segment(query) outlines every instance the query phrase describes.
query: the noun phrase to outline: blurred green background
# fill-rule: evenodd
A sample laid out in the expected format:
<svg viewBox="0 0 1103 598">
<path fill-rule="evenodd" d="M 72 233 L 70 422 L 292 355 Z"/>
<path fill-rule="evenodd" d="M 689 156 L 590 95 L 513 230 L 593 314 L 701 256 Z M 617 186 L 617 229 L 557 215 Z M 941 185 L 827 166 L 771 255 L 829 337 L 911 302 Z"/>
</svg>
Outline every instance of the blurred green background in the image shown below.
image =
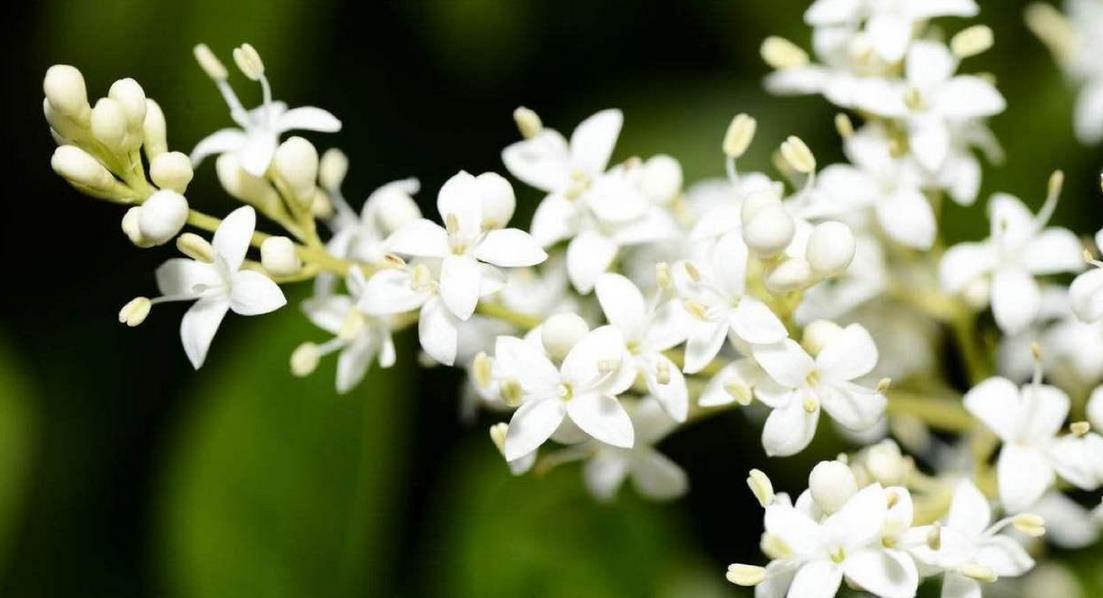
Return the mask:
<svg viewBox="0 0 1103 598">
<path fill-rule="evenodd" d="M 758 44 L 771 33 L 807 43 L 802 0 L 687 2 L 521 2 L 514 0 L 392 3 L 194 0 L 54 1 L 8 7 L 4 40 L 5 192 L 1 236 L 5 266 L 0 319 L 0 596 L 487 596 L 702 596 L 738 594 L 721 577 L 727 562 L 758 562 L 759 513 L 742 482 L 749 467 L 766 467 L 780 489 L 799 490 L 812 455 L 766 464 L 754 429 L 737 414 L 715 417 L 669 439 L 662 447 L 692 475 L 691 495 L 671 505 L 648 505 L 625 492 L 614 505 L 596 505 L 586 496 L 574 467 L 537 479 L 512 479 L 485 436 L 489 418 L 468 427 L 459 421 L 455 371 L 415 371 L 411 339 L 403 338 L 401 366 L 369 377 L 350 397 L 334 395 L 332 362 L 306 381 L 287 374 L 287 356 L 300 341 L 321 338 L 293 308 L 263 319 L 229 318 L 201 373 L 191 372 L 177 339 L 180 309 L 166 307 L 135 331 L 118 325 L 114 314 L 128 298 L 153 290 L 152 271 L 169 250 L 137 251 L 119 231 L 120 211 L 78 195 L 50 172 L 51 141 L 41 115 L 41 77 L 48 65 L 62 61 L 82 68 L 94 98 L 119 77 L 134 76 L 165 109 L 171 148 L 187 151 L 206 133 L 230 123 L 223 103 L 191 58 L 191 45 L 204 40 L 227 61 L 231 47 L 248 40 L 262 53 L 278 99 L 329 108 L 345 122 L 340 135 L 313 137 L 320 147 L 339 145 L 353 161 L 345 194 L 358 199 L 389 180 L 417 175 L 423 183 L 422 206 L 431 206 L 440 183 L 457 169 L 502 171 L 498 152 L 517 137 L 510 113 L 519 103 L 535 108 L 550 126 L 567 130 L 597 108 L 623 107 L 627 123 L 615 157 L 671 153 L 683 161 L 688 181 L 723 173 L 718 144 L 731 115 L 744 110 L 760 118 L 754 166 L 766 169 L 769 151 L 789 134 L 801 134 L 824 163 L 841 158 L 828 107 L 820 98 L 772 99 L 762 92 Z M 1036 207 L 1051 169 L 1065 168 L 1069 191 L 1056 219 L 1084 234 L 1099 228 L 1098 150 L 1076 146 L 1070 129 L 1071 95 L 1044 49 L 1021 25 L 1022 1 L 984 2 L 982 19 L 996 30 L 997 48 L 968 66 L 995 74 L 1012 107 L 992 123 L 1009 159 L 986 172 L 985 189 L 1015 192 Z M 222 213 L 231 207 L 205 163 L 188 193 L 193 204 Z M 969 238 L 983 228 L 979 209 L 948 211 L 946 227 L 951 238 Z M 260 96 L 239 77 L 233 82 L 249 104 Z M 518 186 L 523 215 L 540 197 Z"/>
</svg>

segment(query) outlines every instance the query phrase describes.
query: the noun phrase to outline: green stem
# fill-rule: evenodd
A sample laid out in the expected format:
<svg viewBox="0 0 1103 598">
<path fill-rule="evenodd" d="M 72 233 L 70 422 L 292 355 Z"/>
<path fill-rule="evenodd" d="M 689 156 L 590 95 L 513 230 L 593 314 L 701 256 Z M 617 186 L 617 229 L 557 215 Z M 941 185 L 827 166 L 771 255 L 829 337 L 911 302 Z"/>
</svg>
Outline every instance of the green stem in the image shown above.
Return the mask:
<svg viewBox="0 0 1103 598">
<path fill-rule="evenodd" d="M 888 400 L 887 412 L 891 415 L 905 415 L 917 418 L 922 421 L 930 427 L 946 431 L 964 432 L 974 430 L 975 422 L 968 412 L 963 407 L 959 398 L 931 396 L 899 390 L 891 390 L 887 393 Z"/>
</svg>

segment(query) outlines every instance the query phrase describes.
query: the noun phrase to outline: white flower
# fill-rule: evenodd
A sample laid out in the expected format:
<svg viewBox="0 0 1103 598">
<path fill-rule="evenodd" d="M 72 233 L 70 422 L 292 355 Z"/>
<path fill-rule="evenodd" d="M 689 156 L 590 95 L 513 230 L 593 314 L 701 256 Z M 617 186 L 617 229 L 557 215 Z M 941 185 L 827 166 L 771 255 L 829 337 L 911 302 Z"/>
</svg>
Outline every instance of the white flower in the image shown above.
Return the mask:
<svg viewBox="0 0 1103 598">
<path fill-rule="evenodd" d="M 381 367 L 389 368 L 396 362 L 396 354 L 390 328 L 385 318 L 364 314 L 357 305 L 358 298 L 363 295 L 365 283 L 363 276 L 359 269 L 352 269 L 346 281 L 349 295 L 337 294 L 316 296 L 303 303 L 302 309 L 312 323 L 335 336 L 332 340 L 318 346 L 318 357 L 339 350 L 337 366 L 336 385 L 338 393 L 345 394 L 362 381 L 372 361 L 377 357 Z"/>
<path fill-rule="evenodd" d="M 446 306 L 440 294 L 439 268 L 434 262 L 419 262 L 400 269 L 383 269 L 369 277 L 359 301 L 359 308 L 367 314 L 381 316 L 405 313 L 418 310 L 418 325 L 419 341 L 423 350 L 436 361 L 445 365 L 454 365 L 458 349 L 460 320 Z M 496 291 L 496 286 L 480 290 L 483 295 Z"/>
<path fill-rule="evenodd" d="M 332 133 L 341 130 L 341 122 L 329 112 L 317 107 L 301 107 L 288 110 L 286 103 L 273 101 L 269 84 L 261 66 L 261 72 L 255 77 L 261 84 L 263 92 L 263 103 L 252 110 L 246 110 L 226 80 L 224 71 L 214 80 L 229 108 L 231 117 L 238 126 L 218 130 L 200 141 L 192 151 L 190 157 L 192 164 L 196 167 L 207 156 L 226 153 L 235 154 L 242 168 L 254 177 L 262 177 L 266 172 L 278 145 L 280 135 L 291 130 L 302 130 Z"/>
<path fill-rule="evenodd" d="M 918 573 L 914 562 L 907 553 L 883 546 L 884 526 L 889 519 L 888 492 L 877 483 L 858 491 L 838 510 L 819 521 L 814 516 L 816 509 L 807 505 L 811 500 L 801 500 L 795 508 L 784 501 L 776 501 L 765 508 L 765 533 L 771 544 L 784 550 L 765 570 L 765 578 L 756 587 L 755 598 L 810 597 L 827 597 L 836 595 L 844 578 L 850 583 L 874 595 L 887 598 L 909 598 L 915 595 L 918 584 Z"/>
<path fill-rule="evenodd" d="M 1069 288 L 1069 298 L 1072 310 L 1083 322 L 1095 322 L 1103 318 L 1103 267 L 1098 262 L 1092 264 L 1092 268 L 1076 277 Z M 1103 229 L 1096 233 L 1094 240 L 1097 248 L 1103 251 Z"/>
<path fill-rule="evenodd" d="M 908 52 L 906 68 L 907 86 L 901 93 L 908 110 L 908 130 L 910 150 L 919 163 L 930 172 L 936 172 L 941 168 L 950 152 L 955 125 L 989 117 L 1002 112 L 1006 107 L 1006 101 L 990 82 L 977 76 L 969 75 L 954 75 L 958 62 L 946 46 L 938 42 L 921 41 L 915 43 Z M 897 114 L 884 114 L 891 117 Z"/>
<path fill-rule="evenodd" d="M 982 595 L 977 575 L 986 574 L 992 577 L 1018 577 L 1034 567 L 1034 562 L 1021 545 L 1009 536 L 999 534 L 1011 521 L 1006 519 L 992 525 L 990 508 L 987 500 L 970 480 L 963 480 L 957 484 L 947 519 L 936 528 L 929 526 L 915 528 L 908 534 L 914 544 L 909 551 L 922 565 L 945 571 L 942 592 L 943 598 L 953 598 Z"/>
<path fill-rule="evenodd" d="M 152 302 L 183 301 L 196 301 L 183 317 L 181 328 L 181 336 L 186 353 L 193 366 L 198 369 L 204 362 L 211 342 L 225 314 L 231 310 L 240 315 L 258 315 L 272 312 L 287 303 L 280 287 L 260 272 L 241 269 L 256 225 L 254 208 L 246 206 L 237 209 L 226 217 L 215 232 L 213 240 L 213 263 L 183 258 L 170 259 L 157 269 L 156 276 L 161 296 Z"/>
<path fill-rule="evenodd" d="M 516 381 L 520 386 L 523 402 L 511 419 L 505 445 L 505 457 L 509 462 L 535 451 L 568 419 L 589 436 L 612 446 L 630 449 L 634 444 L 634 432 L 630 417 L 616 397 L 631 386 L 634 376 L 633 368 L 626 367 L 627 348 L 618 329 L 612 326 L 603 326 L 590 332 L 573 347 L 558 368 L 543 351 L 536 350 L 533 345 L 515 337 L 498 337 L 494 358 L 516 376 Z"/>
<path fill-rule="evenodd" d="M 746 294 L 746 272 L 748 257 L 748 249 L 738 234 L 733 233 L 723 236 L 713 249 L 711 263 L 706 270 L 685 263 L 674 269 L 676 288 L 691 316 L 688 329 L 684 372 L 695 373 L 704 368 L 719 352 L 730 332 L 739 340 L 754 344 L 774 343 L 786 337 L 786 330 L 779 318 L 762 302 Z"/>
<path fill-rule="evenodd" d="M 948 16 L 969 17 L 974 16 L 980 11 L 974 0 L 816 0 L 804 15 L 805 22 L 813 27 L 852 30 L 864 24 L 864 31 L 869 43 L 880 58 L 888 62 L 897 62 L 903 58 L 915 33 L 918 24 L 935 17 Z"/>
<path fill-rule="evenodd" d="M 661 306 L 648 306 L 638 288 L 628 279 L 618 274 L 606 273 L 596 283 L 596 294 L 608 322 L 618 328 L 626 342 L 630 357 L 630 363 L 645 380 L 649 391 L 658 401 L 670 416 L 679 422 L 685 421 L 688 411 L 688 392 L 685 379 L 680 370 L 663 352 L 685 341 L 685 323 L 684 312 L 676 303 L 668 302 Z"/>
<path fill-rule="evenodd" d="M 1021 389 L 1005 378 L 995 377 L 982 382 L 967 393 L 964 400 L 966 409 L 983 423 L 1002 440 L 1003 444 L 997 463 L 997 471 L 1000 500 L 1009 512 L 1023 511 L 1039 500 L 1055 481 L 1056 471 L 1065 469 L 1064 464 L 1068 461 L 1060 454 L 1057 436 L 1069 412 L 1069 398 L 1064 392 L 1053 386 L 1038 384 L 1024 385 Z"/>
<path fill-rule="evenodd" d="M 1064 5 L 1067 14 L 1063 16 L 1047 4 L 1031 6 L 1027 13 L 1027 22 L 1042 39 L 1048 44 L 1070 80 L 1080 86 L 1074 113 L 1075 133 L 1083 144 L 1096 144 L 1103 139 L 1103 69 L 1098 58 L 1103 51 L 1103 8 L 1097 0 L 1065 0 Z"/>
<path fill-rule="evenodd" d="M 820 173 L 816 185 L 816 192 L 823 195 L 821 201 L 844 209 L 848 207 L 872 208 L 881 227 L 892 240 L 909 247 L 925 250 L 931 247 L 937 231 L 935 216 L 930 203 L 922 190 L 923 176 L 912 159 L 893 157 L 887 135 L 880 126 L 870 125 L 846 139 L 844 148 L 849 159 L 853 165 L 837 164 L 829 166 Z"/>
<path fill-rule="evenodd" d="M 941 284 L 944 290 L 951 293 L 961 293 L 970 283 L 990 277 L 990 297 L 993 314 L 999 327 L 1009 335 L 1023 330 L 1036 318 L 1041 307 L 1041 294 L 1034 276 L 1077 271 L 1082 267 L 1081 246 L 1075 235 L 1066 229 L 1046 226 L 1056 203 L 1057 195 L 1052 193 L 1037 216 L 1032 215 L 1020 200 L 1008 194 L 996 194 L 989 201 L 990 238 L 982 242 L 962 243 L 951 247 L 943 257 L 939 269 Z"/>
<path fill-rule="evenodd" d="M 480 296 L 486 293 L 486 285 L 494 281 L 497 286 L 501 287 L 501 274 L 495 267 L 523 267 L 536 265 L 546 260 L 547 255 L 528 233 L 518 229 L 506 228 L 487 230 L 484 226 L 484 204 L 496 201 L 496 195 L 514 195 L 509 183 L 495 173 L 485 173 L 477 177 L 461 171 L 443 185 L 438 195 L 437 207 L 446 227 L 425 219 L 417 220 L 401 228 L 387 239 L 386 248 L 399 254 L 440 259 L 439 295 L 453 315 L 461 320 L 467 320 L 474 312 Z"/>
<path fill-rule="evenodd" d="M 365 202 L 358 217 L 354 214 L 338 213 L 336 220 L 336 232 L 327 244 L 327 250 L 337 256 L 370 263 L 380 263 L 385 257 L 384 243 L 386 236 L 407 224 L 422 217 L 420 211 L 410 196 L 416 194 L 420 187 L 418 180 L 413 178 L 395 181 L 385 184 L 372 193 Z M 400 222 L 401 226 L 391 226 L 392 219 Z M 398 213 L 404 215 L 397 218 Z"/>
<path fill-rule="evenodd" d="M 792 455 L 804 449 L 814 436 L 821 408 L 843 427 L 856 432 L 867 430 L 877 424 L 885 409 L 886 399 L 879 390 L 865 388 L 852 381 L 869 373 L 877 363 L 877 349 L 868 332 L 861 325 L 851 324 L 827 340 L 814 359 L 795 341 L 787 339 L 773 345 L 754 347 L 753 356 L 774 383 L 762 381 L 755 388 L 755 397 L 773 409 L 764 427 L 762 441 L 768 455 Z"/>
<path fill-rule="evenodd" d="M 626 405 L 636 435 L 635 444 L 632 448 L 619 448 L 593 440 L 586 449 L 595 451 L 584 467 L 584 478 L 587 486 L 597 499 L 612 500 L 626 478 L 630 478 L 636 490 L 643 496 L 656 500 L 669 500 L 683 495 L 688 488 L 688 480 L 684 470 L 657 450 L 654 445 L 674 429 L 676 424 L 655 399 L 648 397 L 633 404 Z"/>
<path fill-rule="evenodd" d="M 544 248 L 569 239 L 567 250 L 567 269 L 572 283 L 581 293 L 590 293 L 599 275 L 608 269 L 622 246 L 634 245 L 671 237 L 677 234 L 677 227 L 666 212 L 651 201 L 641 188 L 642 168 L 619 166 L 605 172 L 623 121 L 620 110 L 609 109 L 599 112 L 580 123 L 573 133 L 569 145 L 561 134 L 551 129 L 543 129 L 533 137 L 513 144 L 502 151 L 503 162 L 512 174 L 528 184 L 549 194 L 535 211 L 531 228 L 533 236 Z"/>
</svg>

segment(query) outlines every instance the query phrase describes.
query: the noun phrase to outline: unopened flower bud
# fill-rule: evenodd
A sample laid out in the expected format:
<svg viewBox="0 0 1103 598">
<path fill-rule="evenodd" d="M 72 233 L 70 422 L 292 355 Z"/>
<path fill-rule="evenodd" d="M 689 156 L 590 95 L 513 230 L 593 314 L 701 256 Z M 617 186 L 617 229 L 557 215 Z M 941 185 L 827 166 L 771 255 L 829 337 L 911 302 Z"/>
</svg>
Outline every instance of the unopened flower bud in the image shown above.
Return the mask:
<svg viewBox="0 0 1103 598">
<path fill-rule="evenodd" d="M 742 222 L 748 222 L 764 208 L 782 206 L 782 203 L 777 193 L 769 189 L 764 189 L 750 192 L 740 205 L 740 217 Z"/>
<path fill-rule="evenodd" d="M 865 456 L 864 464 L 866 469 L 873 479 L 884 486 L 893 486 L 902 485 L 911 472 L 912 462 L 902 454 L 898 445 L 893 440 L 885 440 L 867 449 Z"/>
<path fill-rule="evenodd" d="M 122 219 L 121 223 L 121 227 L 124 233 L 133 244 L 138 247 L 143 248 L 151 247 L 153 244 L 143 237 L 141 232 L 139 223 L 142 210 L 141 206 L 136 206 L 127 210 Z"/>
<path fill-rule="evenodd" d="M 167 151 L 167 126 L 163 112 L 158 104 L 153 100 L 147 98 L 145 116 L 142 124 L 143 148 L 148 158 L 152 160 L 161 154 Z"/>
<path fill-rule="evenodd" d="M 549 355 L 556 359 L 561 359 L 590 331 L 587 323 L 578 315 L 574 313 L 559 313 L 548 318 L 541 327 L 541 340 L 545 349 Z"/>
<path fill-rule="evenodd" d="M 276 276 L 291 276 L 298 273 L 302 267 L 302 263 L 296 252 L 295 244 L 289 238 L 282 236 L 275 236 L 266 238 L 262 243 L 260 249 L 262 266 L 270 273 Z"/>
<path fill-rule="evenodd" d="M 950 45 L 953 54 L 960 59 L 971 57 L 987 51 L 993 44 L 993 31 L 986 25 L 974 25 L 957 33 L 951 38 Z"/>
<path fill-rule="evenodd" d="M 726 579 L 733 584 L 743 587 L 750 587 L 755 586 L 763 582 L 766 578 L 766 571 L 764 567 L 741 564 L 733 564 L 729 566 L 726 575 Z"/>
<path fill-rule="evenodd" d="M 293 136 L 286 140 L 277 148 L 272 163 L 272 167 L 278 175 L 288 186 L 295 199 L 303 202 L 313 199 L 319 167 L 319 157 L 313 144 L 301 137 Z"/>
<path fill-rule="evenodd" d="M 812 173 L 816 167 L 816 162 L 813 154 L 806 144 L 798 137 L 794 136 L 790 136 L 782 144 L 780 148 L 781 155 L 793 170 L 799 173 L 806 174 Z"/>
<path fill-rule="evenodd" d="M 109 191 L 117 185 L 117 181 L 109 171 L 95 158 L 82 149 L 72 145 L 63 145 L 56 148 L 51 159 L 51 166 L 55 172 L 73 184 L 103 192 Z"/>
<path fill-rule="evenodd" d="M 213 263 L 215 255 L 213 247 L 207 240 L 197 234 L 188 232 L 177 237 L 176 244 L 177 249 L 184 255 L 194 260 L 205 263 Z"/>
<path fill-rule="evenodd" d="M 753 139 L 756 129 L 756 123 L 755 119 L 745 114 L 740 114 L 734 117 L 727 130 L 722 145 L 722 149 L 725 155 L 733 159 L 741 157 L 745 153 Z"/>
<path fill-rule="evenodd" d="M 243 74 L 250 79 L 256 81 L 260 79 L 264 73 L 264 64 L 255 48 L 246 42 L 233 50 L 233 58 L 236 64 Z"/>
<path fill-rule="evenodd" d="M 1103 387 L 1097 387 L 1092 393 L 1086 407 L 1086 415 L 1093 428 L 1103 431 Z"/>
<path fill-rule="evenodd" d="M 150 176 L 157 187 L 174 191 L 181 194 L 185 192 L 194 175 L 192 165 L 188 156 L 180 152 L 163 152 L 150 161 Z"/>
<path fill-rule="evenodd" d="M 151 310 L 152 306 L 150 299 L 143 297 L 136 297 L 126 304 L 120 311 L 118 317 L 120 323 L 123 323 L 130 327 L 135 327 L 144 322 Z"/>
<path fill-rule="evenodd" d="M 742 228 L 744 240 L 748 247 L 757 254 L 764 257 L 774 256 L 783 251 L 790 243 L 795 233 L 795 223 L 785 207 L 779 204 L 766 206 L 756 211 L 749 220 L 744 220 Z"/>
<path fill-rule="evenodd" d="M 330 148 L 322 154 L 319 165 L 319 182 L 324 189 L 331 191 L 340 188 L 347 174 L 349 166 L 349 160 L 345 153 L 336 148 Z"/>
<path fill-rule="evenodd" d="M 541 120 L 537 114 L 532 110 L 522 106 L 514 110 L 513 117 L 522 137 L 529 139 L 535 136 L 541 132 L 543 128 Z"/>
<path fill-rule="evenodd" d="M 172 190 L 163 189 L 153 193 L 142 205 L 138 222 L 140 232 L 143 240 L 153 245 L 161 245 L 172 239 L 179 233 L 186 223 L 189 213 L 188 202 L 184 196 Z"/>
<path fill-rule="evenodd" d="M 304 377 L 314 372 L 318 366 L 321 356 L 321 350 L 315 343 L 307 342 L 298 346 L 293 352 L 290 359 L 290 366 L 292 374 L 297 377 Z"/>
<path fill-rule="evenodd" d="M 772 483 L 767 475 L 758 469 L 752 469 L 749 473 L 747 480 L 747 484 L 758 501 L 760 505 L 764 508 L 768 506 L 773 502 L 775 495 Z"/>
<path fill-rule="evenodd" d="M 85 123 L 91 109 L 88 102 L 85 82 L 80 71 L 73 66 L 65 65 L 54 65 L 47 70 L 43 84 L 44 93 L 50 105 L 60 113 L 80 123 Z"/>
<path fill-rule="evenodd" d="M 228 194 L 244 202 L 261 206 L 277 206 L 280 200 L 277 192 L 267 180 L 250 174 L 241 167 L 239 161 L 233 153 L 222 153 L 216 161 L 216 172 L 220 182 Z"/>
<path fill-rule="evenodd" d="M 833 221 L 827 221 L 816 225 L 810 234 L 806 248 L 806 258 L 813 271 L 820 276 L 828 276 L 842 272 L 849 266 L 853 259 L 856 247 L 856 243 L 852 230 L 844 223 Z"/>
<path fill-rule="evenodd" d="M 222 81 L 228 78 L 228 74 L 227 70 L 223 64 L 214 54 L 206 44 L 198 44 L 193 49 L 193 53 L 196 60 L 201 67 L 210 78 L 216 81 Z"/>
<path fill-rule="evenodd" d="M 421 212 L 416 203 L 407 190 L 416 187 L 416 180 L 411 186 L 407 180 L 384 186 L 372 194 L 367 201 L 374 205 L 375 215 L 380 226 L 386 234 L 390 234 L 398 230 L 407 224 L 421 218 Z"/>
<path fill-rule="evenodd" d="M 770 271 L 765 281 L 767 289 L 773 294 L 783 294 L 803 289 L 811 285 L 814 281 L 813 270 L 804 258 L 796 257 L 786 259 Z"/>
<path fill-rule="evenodd" d="M 126 116 L 121 104 L 112 98 L 100 98 L 91 112 L 91 129 L 94 137 L 113 152 L 124 152 L 124 145 L 127 141 L 128 125 Z"/>
<path fill-rule="evenodd" d="M 333 217 L 335 213 L 335 209 L 332 201 L 327 193 L 320 189 L 316 189 L 311 204 L 311 211 L 315 218 L 324 219 L 328 219 Z"/>
<path fill-rule="evenodd" d="M 803 66 L 809 62 L 809 56 L 805 51 L 787 39 L 776 36 L 770 36 L 761 44 L 760 53 L 764 61 L 771 67 L 777 70 L 784 70 Z"/>
<path fill-rule="evenodd" d="M 504 227 L 512 217 L 516 204 L 514 192 L 509 182 L 503 177 L 495 173 L 488 172 L 479 175 L 476 179 L 478 194 L 482 212 L 482 229 L 489 230 Z"/>
<path fill-rule="evenodd" d="M 834 340 L 843 330 L 840 326 L 833 322 L 826 320 L 817 320 L 812 322 L 805 327 L 801 341 L 801 345 L 808 353 L 814 357 L 818 355 L 823 348 Z"/>
<path fill-rule="evenodd" d="M 858 490 L 856 480 L 849 466 L 839 461 L 822 461 L 814 467 L 809 478 L 809 487 L 812 496 L 818 506 L 826 513 L 834 513 L 843 507 Z"/>
<path fill-rule="evenodd" d="M 641 189 L 645 195 L 653 201 L 663 203 L 673 200 L 681 190 L 683 183 L 683 172 L 680 163 L 674 158 L 668 155 L 661 154 L 652 157 L 643 164 L 643 174 L 641 182 Z"/>
<path fill-rule="evenodd" d="M 124 78 L 114 82 L 109 89 L 108 96 L 120 104 L 127 120 L 129 130 L 136 132 L 140 130 L 145 119 L 147 107 L 146 96 L 140 84 L 132 78 Z"/>
</svg>

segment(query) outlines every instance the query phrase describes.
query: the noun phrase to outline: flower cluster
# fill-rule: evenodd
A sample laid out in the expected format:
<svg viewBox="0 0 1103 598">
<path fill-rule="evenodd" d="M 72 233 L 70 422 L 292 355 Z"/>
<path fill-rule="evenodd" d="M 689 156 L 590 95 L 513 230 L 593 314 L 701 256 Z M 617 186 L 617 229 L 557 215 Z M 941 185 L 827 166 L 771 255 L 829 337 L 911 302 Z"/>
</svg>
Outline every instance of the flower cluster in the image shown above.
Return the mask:
<svg viewBox="0 0 1103 598">
<path fill-rule="evenodd" d="M 1103 487 L 1103 364 L 1103 266 L 1071 231 L 1051 225 L 1064 178 L 1055 172 L 1038 213 L 1006 193 L 988 199 L 989 237 L 947 247 L 939 226 L 944 198 L 966 206 L 976 202 L 982 174 L 980 154 L 999 160 L 1000 148 L 984 120 L 1005 110 L 1005 101 L 988 75 L 960 73 L 963 62 L 991 47 L 994 33 L 982 24 L 963 28 L 944 43 L 930 19 L 977 15 L 974 0 L 816 0 L 803 16 L 813 30 L 814 58 L 790 41 L 771 36 L 761 50 L 773 71 L 765 85 L 778 93 L 821 94 L 842 110 L 835 121 L 848 162 L 821 167 L 812 150 L 796 135 L 777 144 L 774 173 L 746 172 L 739 165 L 758 133 L 753 117 L 736 115 L 722 137 L 723 176 L 687 186 L 678 160 L 666 155 L 612 160 L 625 117 L 616 109 L 601 110 L 564 135 L 525 107 L 513 113 L 522 139 L 502 150 L 505 173 L 544 194 L 528 229 L 511 226 L 517 202 L 511 181 L 498 173 L 454 174 L 436 192 L 437 216 L 426 218 L 413 198 L 422 188 L 415 178 L 383 184 L 355 211 L 342 192 L 349 159 L 336 148 L 322 152 L 290 130 L 336 132 L 341 122 L 320 107 L 289 108 L 273 99 L 260 54 L 246 43 L 232 52 L 238 71 L 262 87 L 263 104 L 247 111 L 228 84 L 230 72 L 205 45 L 194 54 L 225 100 L 236 127 L 215 132 L 186 154 L 167 151 L 164 115 L 133 80 L 123 79 L 90 108 L 83 78 L 73 66 L 54 66 L 45 75 L 45 114 L 57 143 L 53 168 L 82 193 L 128 206 L 121 228 L 138 248 L 174 243 L 185 257 L 170 259 L 155 272 L 160 297 L 132 299 L 119 313 L 120 321 L 136 327 L 163 301 L 194 301 L 181 322 L 181 336 L 188 359 L 200 368 L 226 312 L 258 316 L 286 304 L 281 285 L 313 281 L 313 295 L 300 306 L 325 340 L 303 342 L 289 357 L 293 375 L 309 376 L 325 357 L 336 354 L 337 392 L 350 392 L 371 369 L 396 363 L 394 335 L 415 327 L 424 362 L 463 368 L 468 374 L 464 405 L 500 415 L 489 435 L 515 475 L 581 461 L 584 481 L 597 499 L 612 500 L 627 479 L 640 494 L 659 500 L 677 498 L 690 488 L 686 473 L 656 446 L 687 422 L 738 407 L 760 432 L 764 454 L 781 458 L 808 450 L 825 419 L 859 450 L 817 466 L 796 501 L 775 492 L 766 474 L 752 470 L 748 482 L 765 510 L 765 567 L 732 565 L 727 578 L 764 596 L 830 596 L 843 582 L 883 597 L 914 596 L 923 578 L 942 577 L 943 596 L 977 596 L 983 583 L 1024 574 L 1035 564 L 1028 552 L 1044 533 L 1052 543 L 1073 548 L 1094 541 L 1103 522 L 1103 509 L 1064 492 Z M 242 205 L 221 220 L 193 209 L 185 196 L 195 165 L 212 156 L 220 185 Z M 1054 32 L 1056 13 L 1037 8 L 1032 19 L 1036 30 Z M 256 232 L 258 214 L 281 235 Z M 215 233 L 210 242 L 185 228 Z M 993 507 L 1007 516 L 993 525 Z"/>
</svg>

